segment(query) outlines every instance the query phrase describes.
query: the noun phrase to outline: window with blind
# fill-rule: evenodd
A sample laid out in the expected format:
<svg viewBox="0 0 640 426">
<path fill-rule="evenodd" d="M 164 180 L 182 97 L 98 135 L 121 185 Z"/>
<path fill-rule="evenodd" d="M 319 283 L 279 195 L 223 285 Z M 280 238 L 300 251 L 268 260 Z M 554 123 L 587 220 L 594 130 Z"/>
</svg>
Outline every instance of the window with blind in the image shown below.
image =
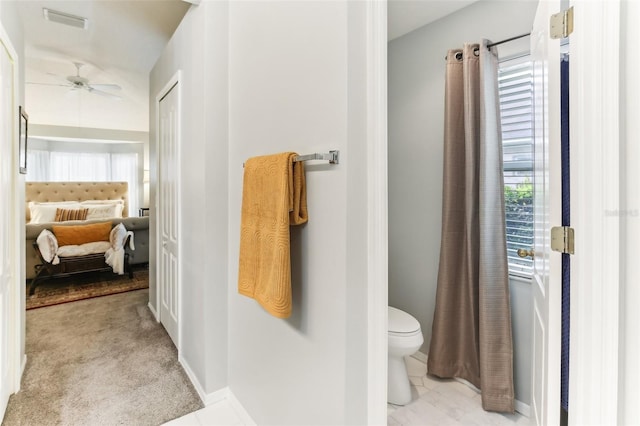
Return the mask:
<svg viewBox="0 0 640 426">
<path fill-rule="evenodd" d="M 505 195 L 507 251 L 510 274 L 529 276 L 532 274 L 533 261 L 530 257 L 522 258 L 517 255 L 518 248 L 529 249 L 533 247 L 533 140 L 534 136 L 533 121 L 533 100 L 532 63 L 522 60 L 516 61 L 506 61 L 501 63 L 498 75 L 499 83 L 499 96 L 502 125 Z"/>
</svg>

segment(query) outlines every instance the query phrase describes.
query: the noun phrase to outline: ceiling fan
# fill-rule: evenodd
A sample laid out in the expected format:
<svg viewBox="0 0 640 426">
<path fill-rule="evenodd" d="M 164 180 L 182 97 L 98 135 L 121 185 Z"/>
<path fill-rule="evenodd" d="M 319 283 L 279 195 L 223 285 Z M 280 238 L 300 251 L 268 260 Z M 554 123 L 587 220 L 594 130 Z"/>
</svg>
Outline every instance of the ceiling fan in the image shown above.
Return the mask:
<svg viewBox="0 0 640 426">
<path fill-rule="evenodd" d="M 71 91 L 78 90 L 85 90 L 91 93 L 116 99 L 121 99 L 121 97 L 117 95 L 104 91 L 105 90 L 121 90 L 120 86 L 116 84 L 98 84 L 90 83 L 88 79 L 80 75 L 80 69 L 85 64 L 78 62 L 73 62 L 76 68 L 76 75 L 71 75 L 66 77 L 66 84 L 45 83 L 27 82 L 29 84 L 69 87 Z M 60 78 L 60 76 L 55 76 Z"/>
</svg>

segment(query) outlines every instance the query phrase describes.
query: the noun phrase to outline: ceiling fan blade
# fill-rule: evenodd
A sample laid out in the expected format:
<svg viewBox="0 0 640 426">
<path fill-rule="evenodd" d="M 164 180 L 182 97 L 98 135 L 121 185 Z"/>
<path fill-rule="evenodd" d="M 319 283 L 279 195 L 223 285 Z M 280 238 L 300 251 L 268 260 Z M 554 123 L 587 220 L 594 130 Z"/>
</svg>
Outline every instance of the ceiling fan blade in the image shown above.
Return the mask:
<svg viewBox="0 0 640 426">
<path fill-rule="evenodd" d="M 89 87 L 88 90 L 91 93 L 110 98 L 117 100 L 121 100 L 122 99 L 120 96 L 116 95 L 96 89 L 93 87 Z"/>
<path fill-rule="evenodd" d="M 26 82 L 26 84 L 37 85 L 53 86 L 64 87 L 71 87 L 67 84 L 63 84 L 49 83 L 29 82 Z"/>
<path fill-rule="evenodd" d="M 121 86 L 120 86 L 116 84 L 90 84 L 90 88 L 91 87 L 95 89 L 100 89 L 105 90 L 103 89 L 114 90 L 122 90 Z"/>
</svg>

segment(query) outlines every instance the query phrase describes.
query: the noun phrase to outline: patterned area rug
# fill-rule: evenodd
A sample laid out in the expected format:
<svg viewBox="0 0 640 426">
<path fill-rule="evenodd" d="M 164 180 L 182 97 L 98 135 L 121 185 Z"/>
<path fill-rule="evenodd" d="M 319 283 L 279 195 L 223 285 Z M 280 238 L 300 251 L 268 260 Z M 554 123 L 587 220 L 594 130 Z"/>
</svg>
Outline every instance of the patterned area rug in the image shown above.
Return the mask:
<svg viewBox="0 0 640 426">
<path fill-rule="evenodd" d="M 26 310 L 32 309 L 80 300 L 120 293 L 141 289 L 148 288 L 149 282 L 148 265 L 137 265 L 133 267 L 133 278 L 129 279 L 127 274 L 119 276 L 109 272 L 97 272 L 80 274 L 63 278 L 48 279 L 38 282 L 34 295 L 26 297 Z"/>
</svg>

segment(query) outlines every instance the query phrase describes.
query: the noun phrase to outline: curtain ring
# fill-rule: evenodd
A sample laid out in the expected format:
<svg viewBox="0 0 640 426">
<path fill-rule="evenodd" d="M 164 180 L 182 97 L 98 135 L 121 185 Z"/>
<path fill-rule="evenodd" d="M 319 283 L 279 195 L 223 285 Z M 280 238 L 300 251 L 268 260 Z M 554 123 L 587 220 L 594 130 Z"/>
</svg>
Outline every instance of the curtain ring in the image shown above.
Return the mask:
<svg viewBox="0 0 640 426">
<path fill-rule="evenodd" d="M 479 47 L 477 47 L 473 49 L 473 52 L 476 57 L 479 56 Z"/>
<path fill-rule="evenodd" d="M 455 57 L 456 60 L 461 61 L 463 58 L 463 56 L 462 52 L 456 52 Z"/>
</svg>

